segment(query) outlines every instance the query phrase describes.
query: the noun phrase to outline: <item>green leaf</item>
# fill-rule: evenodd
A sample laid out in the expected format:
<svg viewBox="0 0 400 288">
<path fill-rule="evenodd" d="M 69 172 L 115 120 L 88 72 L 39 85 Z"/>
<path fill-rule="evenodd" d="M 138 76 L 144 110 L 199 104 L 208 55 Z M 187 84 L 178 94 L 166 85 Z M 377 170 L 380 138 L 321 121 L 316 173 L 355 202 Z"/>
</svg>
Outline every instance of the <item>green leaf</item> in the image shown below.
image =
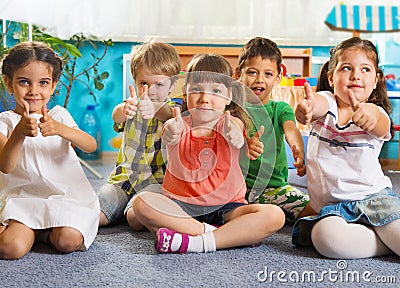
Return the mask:
<svg viewBox="0 0 400 288">
<path fill-rule="evenodd" d="M 107 72 L 103 72 L 100 76 L 101 80 L 104 80 L 108 78 L 109 77 L 109 73 Z"/>
</svg>

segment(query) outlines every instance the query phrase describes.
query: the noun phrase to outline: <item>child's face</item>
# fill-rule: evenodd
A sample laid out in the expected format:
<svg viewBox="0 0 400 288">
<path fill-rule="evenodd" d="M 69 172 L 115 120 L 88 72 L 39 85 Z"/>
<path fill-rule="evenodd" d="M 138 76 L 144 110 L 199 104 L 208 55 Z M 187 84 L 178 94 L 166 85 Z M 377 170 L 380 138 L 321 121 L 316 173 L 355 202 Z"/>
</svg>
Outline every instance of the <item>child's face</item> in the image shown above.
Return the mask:
<svg viewBox="0 0 400 288">
<path fill-rule="evenodd" d="M 338 101 L 347 105 L 350 104 L 348 97 L 348 90 L 352 90 L 355 97 L 359 102 L 363 102 L 367 101 L 373 90 L 376 86 L 379 76 L 375 68 L 374 62 L 371 60 L 365 52 L 357 48 L 351 48 L 342 52 L 342 53 L 338 58 L 337 64 L 332 74 L 328 76 L 331 85 L 333 85 L 335 95 Z"/>
<path fill-rule="evenodd" d="M 13 93 L 16 101 L 16 106 L 15 110 L 18 114 L 22 115 L 26 109 L 24 103 L 28 104 L 30 113 L 41 113 L 42 106 L 46 105 L 53 94 L 57 84 L 52 78 L 52 68 L 47 63 L 40 61 L 32 61 L 26 66 L 16 70 L 12 79 L 5 77 L 5 81 L 10 93 Z"/>
<path fill-rule="evenodd" d="M 171 91 L 173 87 L 171 87 L 171 80 L 169 76 L 165 75 L 156 75 L 143 66 L 139 66 L 136 70 L 135 77 L 135 83 L 138 88 L 139 96 L 142 96 L 144 91 L 144 86 L 147 85 L 148 89 L 147 93 L 152 102 L 164 102 L 167 97 Z"/>
<path fill-rule="evenodd" d="M 220 83 L 214 83 L 202 82 L 200 83 L 186 83 L 186 89 L 185 100 L 187 103 L 188 111 L 189 109 L 193 121 L 198 124 L 203 123 L 207 123 L 214 120 L 218 119 L 224 112 L 226 105 L 230 104 L 231 98 L 231 92 L 224 84 Z"/>
<path fill-rule="evenodd" d="M 248 59 L 243 67 L 240 71 L 236 70 L 236 77 L 245 85 L 250 88 L 263 104 L 267 104 L 270 98 L 270 93 L 275 86 L 281 81 L 281 76 L 278 70 L 277 63 L 268 59 L 263 59 L 259 56 Z"/>
</svg>

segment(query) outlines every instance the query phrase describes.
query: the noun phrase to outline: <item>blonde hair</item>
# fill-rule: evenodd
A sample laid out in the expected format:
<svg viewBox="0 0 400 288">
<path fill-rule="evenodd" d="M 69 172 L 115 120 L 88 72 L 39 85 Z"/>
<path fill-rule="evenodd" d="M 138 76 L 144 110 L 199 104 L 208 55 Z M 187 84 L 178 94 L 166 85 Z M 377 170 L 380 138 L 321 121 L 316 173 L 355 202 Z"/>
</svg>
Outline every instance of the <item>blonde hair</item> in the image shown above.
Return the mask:
<svg viewBox="0 0 400 288">
<path fill-rule="evenodd" d="M 151 72 L 155 74 L 164 75 L 171 77 L 175 76 L 179 74 L 181 69 L 181 64 L 179 55 L 176 49 L 171 45 L 166 43 L 158 42 L 145 42 L 141 44 L 134 46 L 131 51 L 132 58 L 131 59 L 130 65 L 132 77 L 135 79 L 136 72 L 139 67 L 145 67 Z"/>
</svg>

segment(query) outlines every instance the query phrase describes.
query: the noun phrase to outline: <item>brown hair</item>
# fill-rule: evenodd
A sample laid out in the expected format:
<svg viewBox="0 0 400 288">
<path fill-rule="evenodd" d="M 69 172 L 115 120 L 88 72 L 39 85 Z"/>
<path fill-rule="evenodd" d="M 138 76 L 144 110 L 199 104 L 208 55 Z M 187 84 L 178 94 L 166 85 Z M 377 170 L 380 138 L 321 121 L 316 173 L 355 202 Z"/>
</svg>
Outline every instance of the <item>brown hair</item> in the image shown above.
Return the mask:
<svg viewBox="0 0 400 288">
<path fill-rule="evenodd" d="M 268 59 L 277 63 L 278 73 L 281 73 L 282 56 L 281 52 L 279 48 L 275 42 L 269 39 L 261 37 L 256 37 L 248 41 L 244 46 L 243 46 L 239 55 L 238 66 L 239 71 L 243 69 L 246 62 L 249 59 L 260 56 L 263 60 Z"/>
<path fill-rule="evenodd" d="M 244 109 L 243 110 L 245 97 L 242 94 L 243 90 L 240 83 L 232 77 L 233 71 L 230 64 L 223 56 L 215 54 L 196 54 L 188 64 L 186 69 L 188 73 L 187 75 L 186 82 L 206 82 L 210 81 L 224 84 L 229 89 L 232 91 L 232 100 L 229 105 L 226 106 L 226 110 L 230 111 L 232 116 L 239 118 L 244 123 L 246 131 L 252 128 L 251 121 L 248 115 Z M 185 102 L 181 110 L 184 111 L 188 109 Z"/>
<path fill-rule="evenodd" d="M 316 88 L 316 92 L 321 91 L 329 91 L 333 93 L 334 93 L 334 89 L 330 85 L 328 78 L 329 62 L 331 61 L 326 61 L 321 67 L 318 78 L 318 80 Z"/>
<path fill-rule="evenodd" d="M 47 44 L 40 42 L 30 41 L 32 42 L 22 42 L 12 47 L 7 56 L 3 60 L 2 70 L 2 74 L 12 79 L 14 74 L 16 70 L 26 66 L 33 61 L 39 61 L 47 63 L 52 70 L 52 75 L 53 81 L 57 82 L 60 79 L 62 71 L 62 61 L 60 58 Z"/>
</svg>

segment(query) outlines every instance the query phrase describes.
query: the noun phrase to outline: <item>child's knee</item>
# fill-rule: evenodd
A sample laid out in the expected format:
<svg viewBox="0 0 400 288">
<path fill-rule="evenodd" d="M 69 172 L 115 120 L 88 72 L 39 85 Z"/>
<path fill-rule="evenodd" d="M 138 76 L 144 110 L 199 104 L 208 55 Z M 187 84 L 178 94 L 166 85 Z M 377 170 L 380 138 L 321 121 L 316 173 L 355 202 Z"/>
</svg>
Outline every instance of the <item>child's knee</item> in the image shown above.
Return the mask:
<svg viewBox="0 0 400 288">
<path fill-rule="evenodd" d="M 268 231 L 268 233 L 273 233 L 279 230 L 284 226 L 285 222 L 285 215 L 283 211 L 279 206 L 270 204 L 257 204 L 257 206 L 259 206 L 260 215 L 262 219 L 263 220 L 259 223 L 265 223 L 265 226 Z"/>
<path fill-rule="evenodd" d="M 28 253 L 31 247 L 31 245 L 27 245 L 27 243 L 25 240 L 16 238 L 11 239 L 7 237 L 0 237 L 0 259 L 9 260 L 21 259 L 24 256 Z"/>
<path fill-rule="evenodd" d="M 126 216 L 126 218 L 129 226 L 135 231 L 141 231 L 145 229 L 145 228 L 138 219 L 134 212 L 132 207 L 127 211 Z"/>
<path fill-rule="evenodd" d="M 132 216 L 131 220 L 134 220 L 133 217 L 137 219 L 141 222 L 143 221 L 141 220 L 150 220 L 152 217 L 152 213 L 151 213 L 153 209 L 150 209 L 151 206 L 146 198 L 147 193 L 145 192 L 143 193 L 142 193 L 134 200 L 132 204 L 132 208 L 127 211 L 131 211 L 131 216 Z"/>
<path fill-rule="evenodd" d="M 49 238 L 50 242 L 55 248 L 61 252 L 66 253 L 70 253 L 78 250 L 82 246 L 83 242 L 83 235 L 77 230 L 73 228 L 67 227 L 63 227 L 61 228 L 53 228 L 53 231 L 50 233 Z"/>
</svg>

